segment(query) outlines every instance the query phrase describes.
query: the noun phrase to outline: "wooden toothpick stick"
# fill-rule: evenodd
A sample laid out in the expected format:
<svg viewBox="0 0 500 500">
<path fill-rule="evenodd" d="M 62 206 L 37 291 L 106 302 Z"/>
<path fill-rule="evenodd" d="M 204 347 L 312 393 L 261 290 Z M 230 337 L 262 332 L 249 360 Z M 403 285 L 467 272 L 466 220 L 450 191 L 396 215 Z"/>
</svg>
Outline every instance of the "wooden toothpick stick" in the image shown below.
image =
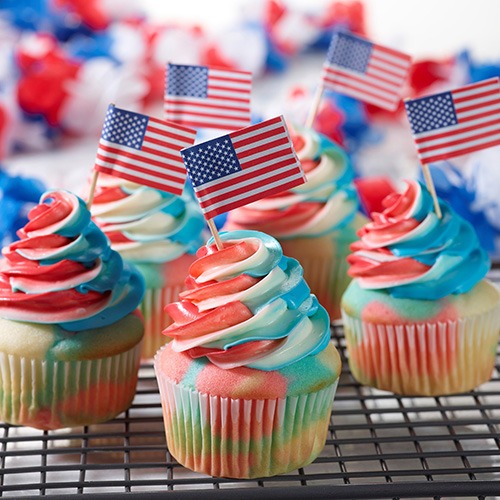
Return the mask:
<svg viewBox="0 0 500 500">
<path fill-rule="evenodd" d="M 221 239 L 214 222 L 213 219 L 209 219 L 207 222 L 208 225 L 214 239 L 216 246 L 218 250 L 222 250 L 223 248 L 223 244 Z"/>
<path fill-rule="evenodd" d="M 441 219 L 442 215 L 434 184 L 430 172 L 429 168 L 427 164 L 422 164 L 422 168 L 425 181 L 427 187 L 433 199 L 435 211 L 438 218 Z"/>
</svg>

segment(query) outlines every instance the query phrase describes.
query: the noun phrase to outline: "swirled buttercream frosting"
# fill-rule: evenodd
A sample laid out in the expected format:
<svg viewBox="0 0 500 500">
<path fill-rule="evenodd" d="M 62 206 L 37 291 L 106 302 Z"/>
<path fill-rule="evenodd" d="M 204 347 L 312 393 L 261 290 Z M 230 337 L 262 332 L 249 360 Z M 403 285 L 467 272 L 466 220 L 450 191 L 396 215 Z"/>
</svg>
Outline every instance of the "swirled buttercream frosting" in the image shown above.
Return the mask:
<svg viewBox="0 0 500 500">
<path fill-rule="evenodd" d="M 109 238 L 113 249 L 119 252 L 123 258 L 135 263 L 160 263 L 169 262 L 187 253 L 193 255 L 203 242 L 202 233 L 205 224 L 203 216 L 193 199 L 187 195 L 179 196 L 134 183 L 114 176 L 100 175 L 95 197 L 91 209 L 93 219 Z"/>
<path fill-rule="evenodd" d="M 461 294 L 469 291 L 484 277 L 489 269 L 490 263 L 487 253 L 483 250 L 472 226 L 449 207 L 447 203 L 438 201 L 443 216 L 439 219 L 435 212 L 432 198 L 425 186 L 416 181 L 407 181 L 405 190 L 401 193 L 394 193 L 384 199 L 384 210 L 380 213 L 373 213 L 371 221 L 358 231 L 360 240 L 352 244 L 353 253 L 347 258 L 350 265 L 349 274 L 356 279 L 362 289 L 385 289 L 394 297 L 436 300 L 451 294 Z"/>
<path fill-rule="evenodd" d="M 288 191 L 283 192 L 276 196 L 266 198 L 231 211 L 228 215 L 227 229 L 255 229 L 272 235 L 280 239 L 303 237 L 320 237 L 341 229 L 350 223 L 358 211 L 359 203 L 353 182 L 353 172 L 347 156 L 342 150 L 327 138 L 311 129 L 296 128 L 292 134 L 293 144 L 307 178 L 307 182 Z"/>
<path fill-rule="evenodd" d="M 144 293 L 144 281 L 137 270 L 124 262 L 119 254 L 110 248 L 109 240 L 91 219 L 90 214 L 82 199 L 71 193 L 60 189 L 43 193 L 38 205 L 29 212 L 27 224 L 17 232 L 20 239 L 1 250 L 4 257 L 0 262 L 0 316 L 7 319 L 30 322 L 57 324 L 68 331 L 78 331 L 106 326 L 117 321 L 136 309 Z"/>
<path fill-rule="evenodd" d="M 243 366 L 264 370 L 278 370 L 307 356 L 314 355 L 326 348 L 330 339 L 329 316 L 311 292 L 302 275 L 302 268 L 296 260 L 283 255 L 280 244 L 273 238 L 260 232 L 243 230 L 222 233 L 223 249 L 218 251 L 211 240 L 197 252 L 197 259 L 192 265 L 186 280 L 187 290 L 180 294 L 180 301 L 167 305 L 167 311 L 175 322 L 162 332 L 172 338 L 171 346 L 174 351 L 189 353 L 193 358 L 205 356 L 217 366 L 228 369 Z"/>
</svg>

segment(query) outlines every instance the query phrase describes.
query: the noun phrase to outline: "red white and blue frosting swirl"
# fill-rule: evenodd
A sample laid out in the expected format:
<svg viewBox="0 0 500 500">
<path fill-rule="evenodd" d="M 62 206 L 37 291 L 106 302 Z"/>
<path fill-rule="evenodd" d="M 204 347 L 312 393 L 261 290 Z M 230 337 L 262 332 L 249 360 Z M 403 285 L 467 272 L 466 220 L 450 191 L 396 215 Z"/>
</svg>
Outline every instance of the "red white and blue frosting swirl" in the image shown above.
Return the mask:
<svg viewBox="0 0 500 500">
<path fill-rule="evenodd" d="M 354 253 L 347 258 L 350 265 L 349 274 L 356 279 L 360 287 L 366 289 L 385 289 L 394 297 L 435 300 L 451 294 L 465 293 L 473 288 L 488 272 L 490 265 L 489 257 L 481 246 L 472 225 L 462 218 L 443 201 L 438 202 L 443 216 L 439 219 L 434 210 L 432 198 L 426 187 L 416 181 L 407 181 L 405 192 L 389 195 L 384 201 L 385 209 L 380 213 L 372 213 L 372 220 L 358 232 L 360 239 L 351 246 Z"/>
<path fill-rule="evenodd" d="M 135 268 L 125 263 L 117 252 L 111 249 L 109 241 L 101 230 L 93 223 L 83 200 L 68 191 L 55 190 L 44 193 L 39 202 L 28 214 L 29 221 L 18 233 L 20 239 L 2 250 L 4 257 L 0 262 L 0 316 L 12 320 L 40 323 L 57 324 L 68 331 L 78 331 L 100 327 L 112 324 L 136 309 L 144 294 L 144 280 Z"/>
</svg>

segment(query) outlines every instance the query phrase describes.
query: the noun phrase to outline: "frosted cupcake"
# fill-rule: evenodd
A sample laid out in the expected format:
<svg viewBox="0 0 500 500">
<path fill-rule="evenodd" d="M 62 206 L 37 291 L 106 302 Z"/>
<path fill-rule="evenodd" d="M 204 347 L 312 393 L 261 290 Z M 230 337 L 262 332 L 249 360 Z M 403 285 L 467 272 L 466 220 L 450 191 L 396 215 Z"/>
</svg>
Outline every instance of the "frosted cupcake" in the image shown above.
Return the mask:
<svg viewBox="0 0 500 500">
<path fill-rule="evenodd" d="M 332 319 L 340 318 L 340 299 L 350 280 L 346 258 L 350 252 L 349 245 L 357 239 L 356 232 L 366 220 L 358 211 L 359 205 L 354 185 L 352 169 L 346 153 L 327 138 L 310 129 L 296 129 L 292 137 L 295 148 L 307 178 L 306 183 L 272 198 L 266 198 L 229 212 L 224 228 L 229 230 L 240 229 L 255 229 L 271 235 L 278 239 L 283 249 L 284 254 L 299 260 L 304 270 L 304 276 L 312 291 L 327 310 Z"/>
<path fill-rule="evenodd" d="M 340 356 L 330 341 L 330 323 L 327 313 L 310 291 L 302 276 L 302 268 L 296 260 L 283 256 L 279 243 L 272 237 L 253 231 L 237 231 L 220 234 L 225 246 L 218 252 L 213 244 L 201 248 L 187 278 L 188 290 L 182 293 L 179 301 L 167 307 L 174 321 L 163 333 L 174 338 L 155 356 L 155 368 L 161 395 L 167 440 L 170 452 L 184 466 L 210 475 L 243 478 L 277 475 L 307 465 L 316 458 L 324 446 L 330 417 L 331 407 L 340 372 Z"/>
<path fill-rule="evenodd" d="M 28 222 L 18 233 L 19 239 L 3 249 L 4 258 L 0 262 L 0 420 L 12 424 L 51 429 L 95 423 L 111 419 L 129 407 L 135 394 L 140 358 L 141 342 L 144 332 L 142 317 L 136 310 L 144 291 L 143 279 L 139 272 L 123 262 L 119 254 L 111 249 L 105 236 L 92 221 L 83 201 L 67 191 L 49 191 L 42 196 L 39 204 L 29 212 Z"/>
<path fill-rule="evenodd" d="M 175 300 L 184 288 L 184 281 L 197 249 L 204 241 L 202 234 L 205 224 L 204 219 L 195 202 L 187 194 L 181 197 L 101 173 L 91 211 L 94 220 L 109 238 L 113 249 L 119 252 L 125 260 L 134 264 L 144 276 L 146 284 L 146 291 L 140 306 L 145 322 L 145 332 L 142 357 L 147 358 L 153 357 L 158 348 L 165 343 L 166 339 L 160 332 L 172 321 L 164 309 L 164 305 Z"/>
<path fill-rule="evenodd" d="M 472 226 L 441 201 L 442 219 L 436 216 L 430 194 L 425 187 L 416 181 L 408 181 L 404 193 L 391 195 L 385 199 L 383 213 L 373 213 L 373 220 L 359 231 L 360 241 L 353 244 L 349 273 L 354 279 L 342 298 L 342 314 L 351 370 L 356 379 L 363 384 L 405 395 L 441 395 L 468 391 L 489 380 L 493 369 L 500 328 L 500 295 L 498 289 L 484 277 L 489 269 L 489 258 L 481 247 Z"/>
</svg>

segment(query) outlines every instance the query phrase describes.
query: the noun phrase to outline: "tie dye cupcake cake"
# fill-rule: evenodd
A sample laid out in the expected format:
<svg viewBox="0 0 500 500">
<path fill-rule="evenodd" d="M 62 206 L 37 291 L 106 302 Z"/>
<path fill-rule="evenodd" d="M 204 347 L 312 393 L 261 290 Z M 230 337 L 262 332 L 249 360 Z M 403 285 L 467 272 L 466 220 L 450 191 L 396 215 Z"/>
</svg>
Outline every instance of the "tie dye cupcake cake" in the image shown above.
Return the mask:
<svg viewBox="0 0 500 500">
<path fill-rule="evenodd" d="M 155 368 L 161 395 L 167 440 L 170 452 L 184 466 L 210 475 L 243 478 L 277 475 L 307 465 L 315 459 L 324 447 L 332 403 L 340 373 L 340 356 L 330 340 L 330 322 L 326 310 L 320 305 L 302 277 L 302 268 L 296 260 L 284 256 L 277 240 L 257 231 L 235 231 L 221 234 L 224 247 L 218 251 L 213 244 L 201 248 L 187 278 L 188 289 L 180 295 L 180 301 L 169 305 L 168 310 L 175 322 L 163 332 L 173 339 L 155 356 Z"/>
<path fill-rule="evenodd" d="M 27 224 L 18 233 L 21 238 L 3 249 L 3 258 L 0 262 L 0 420 L 11 424 L 31 426 L 42 429 L 53 429 L 101 422 L 112 418 L 129 407 L 135 394 L 139 366 L 141 345 L 144 330 L 142 317 L 136 310 L 144 291 L 143 279 L 138 271 L 124 263 L 119 254 L 111 249 L 107 238 L 92 221 L 83 201 L 67 191 L 49 191 L 42 196 L 39 204 L 29 212 Z"/>
<path fill-rule="evenodd" d="M 190 266 L 195 259 L 195 252 L 205 240 L 202 235 L 205 224 L 204 219 L 196 203 L 187 195 L 179 196 L 144 186 L 113 176 L 100 174 L 96 192 L 90 211 L 94 220 L 111 241 L 112 248 L 121 254 L 123 259 L 134 264 L 144 277 L 146 285 L 146 291 L 140 307 L 145 323 L 145 331 L 142 354 L 143 358 L 152 358 L 158 349 L 165 343 L 166 339 L 160 332 L 172 321 L 164 309 L 165 304 L 174 301 L 184 288 L 184 281 Z"/>
<path fill-rule="evenodd" d="M 353 171 L 346 153 L 326 137 L 310 129 L 296 128 L 292 134 L 293 144 L 307 178 L 306 183 L 271 198 L 266 198 L 231 211 L 223 228 L 229 230 L 243 229 L 256 230 L 269 234 L 278 239 L 283 249 L 284 254 L 296 259 L 300 262 L 304 270 L 304 276 L 312 291 L 327 310 L 332 320 L 340 317 L 340 299 L 350 281 L 346 259 L 350 252 L 349 245 L 356 240 L 356 232 L 366 220 L 359 212 L 359 204 L 353 181 Z"/>
<path fill-rule="evenodd" d="M 444 202 L 439 202 L 443 218 L 438 218 L 434 211 L 432 198 L 426 188 L 417 181 L 409 181 L 403 193 L 390 195 L 384 201 L 385 209 L 380 213 L 374 213 L 372 221 L 359 231 L 360 240 L 352 245 L 353 253 L 348 259 L 353 280 L 342 298 L 342 313 L 351 371 L 358 381 L 367 385 L 405 395 L 445 395 L 471 390 L 491 378 L 500 329 L 500 292 L 494 285 L 484 278 L 489 268 L 489 257 L 480 246 L 473 228 Z"/>
</svg>

